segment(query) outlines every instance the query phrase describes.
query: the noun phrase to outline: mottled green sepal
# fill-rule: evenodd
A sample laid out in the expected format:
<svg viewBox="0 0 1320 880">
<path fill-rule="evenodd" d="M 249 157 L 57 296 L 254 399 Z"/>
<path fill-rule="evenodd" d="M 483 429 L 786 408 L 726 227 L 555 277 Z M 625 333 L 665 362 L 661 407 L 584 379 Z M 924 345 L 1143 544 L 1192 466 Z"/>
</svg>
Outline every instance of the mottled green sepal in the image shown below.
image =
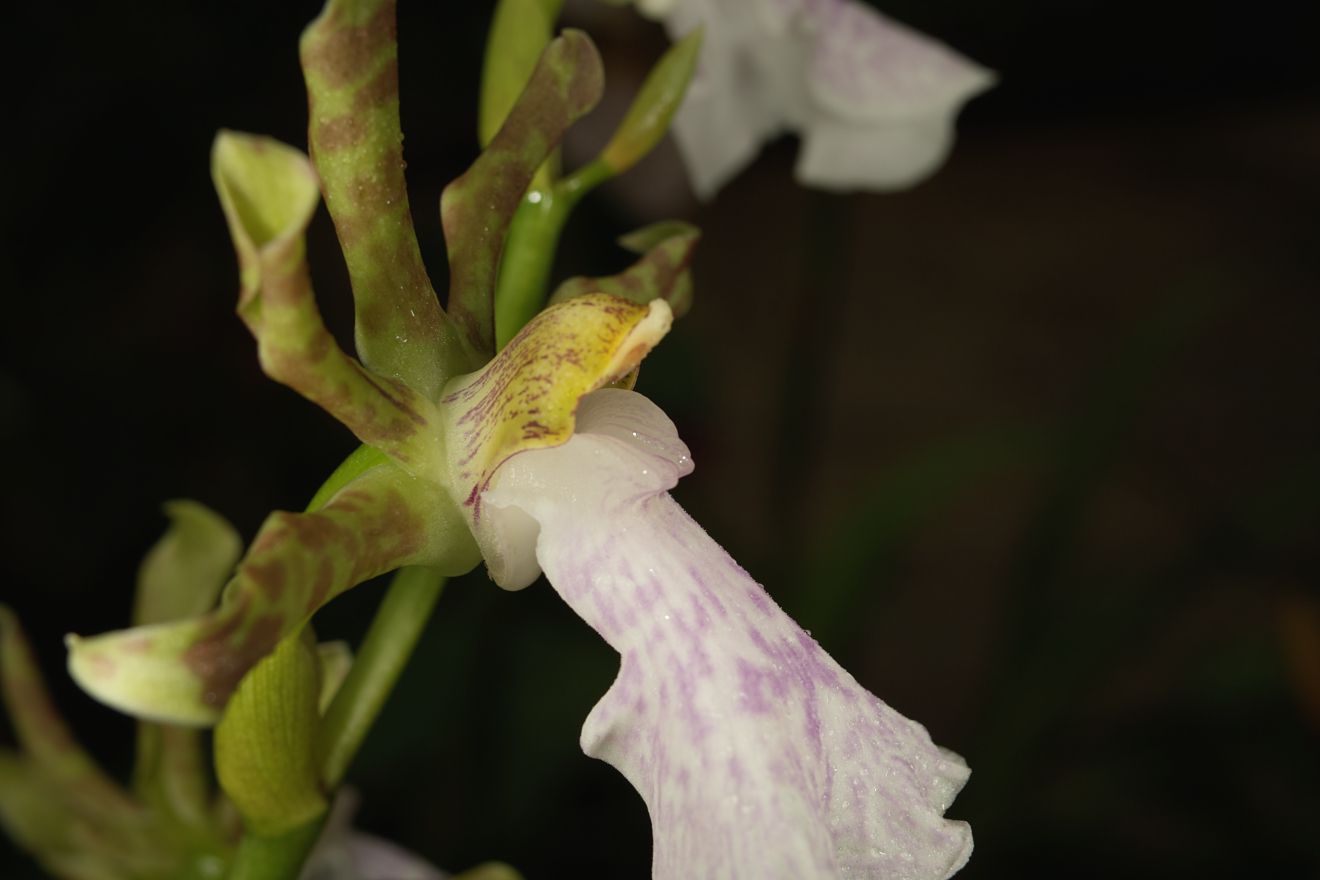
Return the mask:
<svg viewBox="0 0 1320 880">
<path fill-rule="evenodd" d="M 316 176 L 302 153 L 275 140 L 236 132 L 220 131 L 213 144 L 211 171 L 238 257 L 241 283 L 239 310 L 246 320 L 261 308 L 257 296 L 264 286 L 278 286 L 280 293 L 303 266 L 303 234 L 320 200 Z"/>
<path fill-rule="evenodd" d="M 301 36 L 300 53 L 309 100 L 309 144 L 350 275 L 355 303 L 355 333 L 358 356 L 376 373 L 405 384 L 432 399 L 448 375 L 471 368 L 476 362 L 450 327 L 426 273 L 414 229 L 405 181 L 399 111 L 395 1 L 391 0 L 331 0 Z"/>
<path fill-rule="evenodd" d="M 198 502 L 177 499 L 164 505 L 171 524 L 163 537 L 147 552 L 139 569 L 133 623 L 140 626 L 175 621 L 199 615 L 213 607 L 242 552 L 242 541 L 234 528 L 223 517 Z M 132 787 L 140 799 L 185 825 L 202 826 L 209 822 L 209 788 L 200 736 L 192 729 L 143 721 L 139 725 Z"/>
<path fill-rule="evenodd" d="M 626 270 L 616 275 L 596 278 L 576 277 L 563 282 L 551 297 L 551 303 L 563 302 L 590 293 L 603 292 L 641 304 L 657 299 L 667 301 L 675 317 L 681 317 L 690 308 L 692 300 L 692 284 L 690 266 L 695 247 L 700 238 L 700 231 L 694 226 L 676 221 L 668 221 L 649 226 L 623 237 L 620 243 L 631 250 L 646 249 L 642 257 Z"/>
<path fill-rule="evenodd" d="M 478 114 L 478 133 L 480 145 L 486 147 L 498 132 L 529 80 L 537 61 L 551 38 L 554 23 L 563 0 L 499 0 L 495 6 L 484 55 Z"/>
<path fill-rule="evenodd" d="M 590 39 L 579 31 L 567 30 L 547 46 L 503 125 L 469 170 L 446 187 L 440 204 L 450 264 L 449 313 L 476 350 L 489 357 L 494 351 L 493 294 L 499 262 L 509 224 L 538 167 L 558 143 L 567 127 L 597 104 L 604 84 L 600 57 Z"/>
<path fill-rule="evenodd" d="M 700 232 L 699 228 L 689 222 L 680 220 L 664 220 L 651 223 L 645 226 L 619 236 L 617 243 L 626 250 L 632 253 L 641 255 L 646 253 L 656 246 L 678 237 L 688 237 L 699 238 Z"/>
<path fill-rule="evenodd" d="M 242 542 L 236 530 L 223 517 L 201 504 L 186 499 L 167 502 L 164 510 L 171 523 L 164 536 L 148 551 L 139 569 L 133 621 L 137 626 L 185 618 L 203 613 L 214 604 L 242 552 Z"/>
<path fill-rule="evenodd" d="M 660 59 L 647 77 L 624 118 L 599 156 L 613 174 L 621 173 L 634 165 L 650 152 L 666 133 L 674 115 L 681 103 L 693 75 L 702 40 L 701 30 L 697 30 L 675 43 Z"/>
<path fill-rule="evenodd" d="M 205 639 L 210 631 L 206 617 L 183 622 L 137 627 L 88 638 L 71 634 L 66 637 L 69 674 L 81 688 L 100 702 L 141 719 L 199 726 L 212 725 L 219 717 L 217 702 L 201 677 L 179 662 L 189 648 Z"/>
<path fill-rule="evenodd" d="M 100 701 L 138 717 L 194 725 L 212 725 L 242 676 L 325 603 L 352 586 L 406 564 L 432 564 L 450 575 L 466 572 L 481 559 L 459 511 L 440 493 L 388 462 L 360 475 L 317 511 L 304 514 L 275 512 L 263 525 L 227 589 L 218 609 L 191 620 L 126 630 L 84 639 L 70 637 L 69 670 L 80 686 Z"/>
<path fill-rule="evenodd" d="M 229 702 L 215 732 L 215 763 L 219 784 L 239 810 L 248 829 L 263 835 L 277 835 L 300 825 L 323 813 L 329 805 L 320 787 L 314 745 L 319 718 L 318 703 L 321 689 L 320 666 L 314 642 L 306 630 L 288 636 L 246 675 Z"/>
<path fill-rule="evenodd" d="M 53 876 L 95 880 L 108 880 L 218 877 L 223 864 L 215 855 L 222 845 L 206 817 L 185 828 L 178 816 L 162 813 L 153 804 L 135 800 L 100 770 L 74 740 L 49 703 L 24 636 L 8 609 L 0 609 L 0 664 L 6 699 L 23 752 L 18 754 L 0 750 L 0 825 Z"/>
<path fill-rule="evenodd" d="M 299 392 L 345 424 L 362 442 L 378 447 L 412 469 L 423 467 L 434 445 L 429 428 L 434 409 L 426 398 L 397 379 L 375 375 L 341 350 L 324 325 L 316 305 L 305 259 L 304 233 L 319 200 L 315 172 L 304 153 L 268 138 L 223 131 L 214 142 L 212 173 L 239 258 L 242 280 L 239 313 L 257 340 L 259 357 L 265 374 Z"/>
</svg>

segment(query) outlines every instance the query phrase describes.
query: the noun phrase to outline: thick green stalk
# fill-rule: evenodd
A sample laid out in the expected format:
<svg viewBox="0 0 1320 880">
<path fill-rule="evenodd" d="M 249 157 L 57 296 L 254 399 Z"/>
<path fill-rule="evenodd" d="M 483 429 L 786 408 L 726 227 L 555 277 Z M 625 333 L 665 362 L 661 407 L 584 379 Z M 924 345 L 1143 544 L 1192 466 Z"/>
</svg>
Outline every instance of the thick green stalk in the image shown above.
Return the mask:
<svg viewBox="0 0 1320 880">
<path fill-rule="evenodd" d="M 407 567 L 396 573 L 349 673 L 324 716 L 317 740 L 322 783 L 331 792 L 341 783 L 348 768 L 387 699 L 424 629 L 447 579 L 434 569 L 425 567 Z"/>
</svg>

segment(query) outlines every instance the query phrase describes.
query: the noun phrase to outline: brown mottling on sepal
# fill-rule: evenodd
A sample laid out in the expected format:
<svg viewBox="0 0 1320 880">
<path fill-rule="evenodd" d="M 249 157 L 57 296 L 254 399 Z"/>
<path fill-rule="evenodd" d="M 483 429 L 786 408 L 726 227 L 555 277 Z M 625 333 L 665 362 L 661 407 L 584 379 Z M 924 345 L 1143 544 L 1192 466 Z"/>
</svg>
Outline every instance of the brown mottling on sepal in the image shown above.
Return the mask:
<svg viewBox="0 0 1320 880">
<path fill-rule="evenodd" d="M 488 355 L 494 352 L 493 292 L 500 258 L 510 222 L 538 167 L 556 146 L 567 128 L 598 103 L 603 87 L 603 70 L 598 52 L 584 32 L 567 30 L 546 47 L 526 86 L 498 133 L 469 169 L 445 188 L 440 205 L 450 264 L 449 313 L 476 350 Z"/>
<path fill-rule="evenodd" d="M 588 293 L 606 292 L 640 304 L 659 298 L 669 303 L 675 317 L 682 317 L 690 307 L 692 298 L 691 266 L 694 250 L 700 238 L 700 230 L 686 223 L 670 222 L 651 226 L 623 238 L 622 243 L 630 249 L 642 251 L 643 256 L 623 272 L 612 276 L 591 278 L 581 276 L 568 279 L 559 286 L 549 301 L 553 303 L 563 302 Z"/>
<path fill-rule="evenodd" d="M 320 16 L 310 24 L 304 33 L 300 45 L 301 60 L 307 74 L 323 78 L 332 88 L 345 88 L 362 79 L 364 73 L 383 63 L 383 57 L 397 55 L 396 3 L 391 0 L 333 0 L 327 3 Z"/>
<path fill-rule="evenodd" d="M 428 427 L 435 415 L 431 402 L 401 380 L 373 374 L 341 350 L 324 325 L 313 295 L 304 249 L 304 235 L 317 203 L 316 174 L 302 152 L 269 139 L 223 131 L 216 141 L 213 153 L 213 174 L 239 258 L 242 278 L 239 314 L 258 341 L 258 355 L 264 371 L 275 380 L 289 386 L 336 417 L 362 441 L 379 448 L 414 471 L 428 465 L 435 446 Z"/>
<path fill-rule="evenodd" d="M 365 472 L 313 513 L 275 512 L 266 520 L 227 588 L 219 608 L 202 616 L 175 623 L 132 629 L 70 642 L 70 671 L 79 684 L 100 701 L 140 717 L 193 725 L 214 724 L 221 709 L 248 670 L 325 603 L 352 586 L 406 564 L 440 565 L 454 575 L 470 569 L 480 558 L 456 509 L 432 489 L 388 462 Z"/>
<path fill-rule="evenodd" d="M 400 124 L 395 0 L 329 0 L 320 16 L 306 28 L 299 47 L 309 101 L 309 146 L 343 250 L 353 289 L 356 318 L 355 338 L 359 355 L 372 370 L 403 383 L 428 398 L 433 398 L 447 377 L 476 363 L 448 322 L 426 273 L 414 229 L 405 181 Z"/>
</svg>

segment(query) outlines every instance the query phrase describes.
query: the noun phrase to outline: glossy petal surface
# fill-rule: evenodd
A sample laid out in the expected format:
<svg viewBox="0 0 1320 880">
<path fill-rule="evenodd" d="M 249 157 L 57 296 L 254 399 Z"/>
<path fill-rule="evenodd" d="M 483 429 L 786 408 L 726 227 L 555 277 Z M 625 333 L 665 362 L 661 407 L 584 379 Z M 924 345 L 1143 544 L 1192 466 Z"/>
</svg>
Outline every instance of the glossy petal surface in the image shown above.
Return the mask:
<svg viewBox="0 0 1320 880">
<path fill-rule="evenodd" d="M 607 388 L 583 399 L 574 436 L 560 447 L 523 452 L 503 465 L 483 497 L 496 527 L 508 527 L 508 541 L 535 536 L 535 557 L 561 596 L 623 656 L 617 681 L 589 715 L 582 732 L 583 750 L 616 766 L 643 795 L 655 831 L 654 878 L 945 878 L 964 865 L 972 847 L 969 827 L 941 817 L 968 774 L 961 759 L 935 746 L 922 726 L 905 718 L 866 691 L 781 609 L 666 493 L 692 466 L 667 417 L 638 394 Z"/>
</svg>

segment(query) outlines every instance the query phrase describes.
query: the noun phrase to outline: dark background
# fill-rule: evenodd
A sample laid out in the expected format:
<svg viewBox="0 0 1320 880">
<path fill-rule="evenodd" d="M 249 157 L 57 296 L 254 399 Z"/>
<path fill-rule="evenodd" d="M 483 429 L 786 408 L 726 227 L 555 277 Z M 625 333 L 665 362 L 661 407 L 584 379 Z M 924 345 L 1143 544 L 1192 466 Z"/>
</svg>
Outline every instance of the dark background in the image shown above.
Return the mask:
<svg viewBox="0 0 1320 880">
<path fill-rule="evenodd" d="M 626 263 L 612 237 L 667 214 L 702 225 L 695 307 L 648 362 L 639 385 L 673 416 L 699 465 L 677 497 L 865 685 L 968 759 L 975 773 L 949 814 L 972 821 L 978 843 L 965 877 L 1310 877 L 1320 870 L 1320 542 L 1320 350 L 1320 62 L 1300 4 L 896 0 L 884 9 L 1000 72 L 1001 85 L 965 111 L 952 161 L 932 180 L 904 194 L 839 197 L 801 191 L 790 179 L 795 142 L 784 138 L 707 206 L 692 202 L 671 147 L 579 208 L 565 237 L 560 274 L 609 273 Z M 225 513 L 249 538 L 269 509 L 299 508 L 354 442 L 334 421 L 259 374 L 250 337 L 232 314 L 237 273 L 207 172 L 209 141 L 222 125 L 305 145 L 305 108 L 295 42 L 317 3 L 24 5 L 7 24 L 2 263 L 0 593 L 29 626 L 59 703 L 108 767 L 127 769 L 132 724 L 82 696 L 62 675 L 64 632 L 94 633 L 126 624 L 135 564 L 163 527 L 161 500 L 192 496 Z M 359 822 L 452 869 L 499 857 L 535 878 L 648 876 L 649 826 L 643 803 L 613 769 L 578 752 L 578 727 L 613 678 L 617 657 L 543 585 L 506 595 L 475 574 L 451 585 L 399 690 L 350 776 L 365 796 Z M 404 3 L 401 12 L 402 103 L 414 216 L 437 289 L 446 278 L 436 204 L 441 187 L 471 161 L 486 4 Z M 591 18 L 613 86 L 599 119 L 570 139 L 568 157 L 586 159 L 665 40 L 658 27 L 599 8 Z M 346 339 L 352 311 L 332 228 L 322 212 L 309 240 L 322 311 Z M 320 635 L 356 638 L 381 592 L 368 584 L 317 617 Z M 31 877 L 34 869 L 0 839 L 0 877 Z"/>
</svg>

